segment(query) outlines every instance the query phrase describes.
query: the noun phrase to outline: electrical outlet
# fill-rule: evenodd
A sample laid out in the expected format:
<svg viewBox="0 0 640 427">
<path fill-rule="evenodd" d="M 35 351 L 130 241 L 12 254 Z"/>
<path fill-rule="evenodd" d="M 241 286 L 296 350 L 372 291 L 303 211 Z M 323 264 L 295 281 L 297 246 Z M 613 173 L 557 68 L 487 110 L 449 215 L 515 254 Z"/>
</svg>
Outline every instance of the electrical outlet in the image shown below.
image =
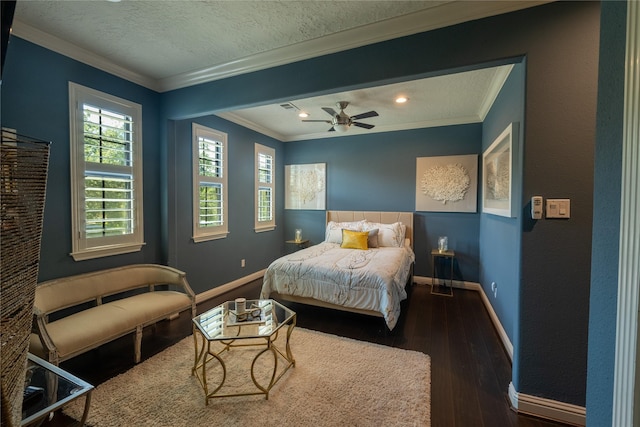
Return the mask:
<svg viewBox="0 0 640 427">
<path fill-rule="evenodd" d="M 242 267 L 244 268 L 246 264 L 245 261 L 245 259 L 241 259 L 241 267 Z"/>
</svg>

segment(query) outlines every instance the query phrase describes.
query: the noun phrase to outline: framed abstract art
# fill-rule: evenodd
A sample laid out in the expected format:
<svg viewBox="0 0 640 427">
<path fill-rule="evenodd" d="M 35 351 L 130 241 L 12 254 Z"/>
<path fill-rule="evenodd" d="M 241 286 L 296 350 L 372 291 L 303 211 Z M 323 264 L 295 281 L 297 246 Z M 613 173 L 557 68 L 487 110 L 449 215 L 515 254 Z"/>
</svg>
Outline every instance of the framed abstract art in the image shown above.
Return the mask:
<svg viewBox="0 0 640 427">
<path fill-rule="evenodd" d="M 482 212 L 505 217 L 514 217 L 514 212 L 512 200 L 513 188 L 513 140 L 517 132 L 517 123 L 511 123 L 494 141 L 483 153 L 482 184 Z"/>
<path fill-rule="evenodd" d="M 326 202 L 326 163 L 285 165 L 285 209 L 316 210 L 325 210 Z"/>
</svg>

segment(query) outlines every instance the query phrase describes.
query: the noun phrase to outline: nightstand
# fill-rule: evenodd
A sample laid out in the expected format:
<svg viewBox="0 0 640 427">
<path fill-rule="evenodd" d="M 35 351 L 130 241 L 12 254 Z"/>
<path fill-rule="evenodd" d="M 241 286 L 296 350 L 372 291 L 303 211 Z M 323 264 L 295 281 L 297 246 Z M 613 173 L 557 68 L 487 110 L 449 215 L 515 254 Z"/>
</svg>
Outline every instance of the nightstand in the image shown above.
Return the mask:
<svg viewBox="0 0 640 427">
<path fill-rule="evenodd" d="M 453 296 L 453 274 L 454 268 L 455 252 L 452 250 L 441 251 L 437 249 L 433 249 L 431 252 L 432 262 L 432 288 L 431 293 L 436 295 Z M 444 259 L 446 265 L 446 260 L 450 260 L 449 286 L 447 286 L 447 280 L 443 276 L 442 284 L 438 283 L 442 280 L 436 277 L 436 260 L 441 261 Z M 436 279 L 439 281 L 436 286 Z"/>
<path fill-rule="evenodd" d="M 303 240 L 288 240 L 284 243 L 290 244 L 294 244 L 300 249 L 307 247 L 307 246 L 309 242 L 308 238 Z"/>
</svg>

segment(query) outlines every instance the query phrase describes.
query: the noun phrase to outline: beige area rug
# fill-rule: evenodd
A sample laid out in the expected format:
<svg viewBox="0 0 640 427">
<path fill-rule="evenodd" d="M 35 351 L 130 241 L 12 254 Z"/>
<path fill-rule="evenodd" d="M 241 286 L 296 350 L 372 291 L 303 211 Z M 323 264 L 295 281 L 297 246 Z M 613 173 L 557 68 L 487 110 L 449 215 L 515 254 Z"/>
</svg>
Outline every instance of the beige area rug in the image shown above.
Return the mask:
<svg viewBox="0 0 640 427">
<path fill-rule="evenodd" d="M 291 338 L 291 347 L 296 363 L 271 390 L 268 401 L 262 396 L 231 397 L 212 399 L 206 407 L 203 391 L 197 379 L 191 375 L 194 353 L 193 337 L 188 337 L 157 355 L 97 387 L 93 392 L 88 424 L 95 427 L 118 426 L 170 426 L 174 427 L 208 425 L 231 426 L 411 426 L 423 427 L 430 425 L 430 357 L 422 353 L 358 341 L 296 327 Z M 250 363 L 258 350 L 235 349 L 226 354 L 228 391 L 237 386 L 251 391 Z M 64 413 L 80 420 L 84 398 L 64 408 Z M 262 356 L 258 359 L 273 367 L 273 360 Z M 208 377 L 216 376 L 215 368 Z"/>
</svg>

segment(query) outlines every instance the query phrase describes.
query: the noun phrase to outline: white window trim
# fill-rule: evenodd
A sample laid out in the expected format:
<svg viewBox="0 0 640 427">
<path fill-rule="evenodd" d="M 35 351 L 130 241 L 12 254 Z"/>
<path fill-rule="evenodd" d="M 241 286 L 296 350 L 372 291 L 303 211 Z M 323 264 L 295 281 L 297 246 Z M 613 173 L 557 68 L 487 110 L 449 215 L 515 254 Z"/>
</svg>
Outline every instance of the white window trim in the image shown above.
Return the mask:
<svg viewBox="0 0 640 427">
<path fill-rule="evenodd" d="M 229 233 L 228 228 L 228 212 L 229 208 L 228 199 L 228 171 L 229 167 L 228 158 L 228 134 L 194 123 L 192 125 L 192 173 L 193 171 L 192 183 L 193 233 L 192 240 L 197 243 L 212 240 L 226 238 Z M 217 182 L 222 184 L 223 210 L 223 225 L 212 227 L 199 227 L 199 183 L 203 180 L 209 182 Z M 199 137 L 202 136 L 223 142 L 223 169 L 222 178 L 201 177 L 199 174 Z"/>
<path fill-rule="evenodd" d="M 254 220 L 254 231 L 258 233 L 260 232 L 273 231 L 276 227 L 276 220 L 275 203 L 276 199 L 275 184 L 276 179 L 275 168 L 276 157 L 274 148 L 255 143 L 254 164 L 254 186 L 255 190 L 254 205 L 254 211 L 255 215 Z M 272 202 L 272 206 L 273 212 L 271 221 L 258 221 L 259 189 L 261 187 L 267 187 L 271 188 Z M 259 182 L 259 154 L 263 153 L 272 157 L 272 179 L 270 184 Z"/>
<path fill-rule="evenodd" d="M 69 83 L 70 150 L 72 239 L 72 251 L 70 255 L 77 261 L 140 251 L 144 244 L 142 161 L 142 105 L 70 82 Z M 93 242 L 100 244 L 94 245 L 90 244 L 93 239 L 87 239 L 85 233 L 84 204 L 84 176 L 85 172 L 83 110 L 81 106 L 86 102 L 94 105 L 129 115 L 134 118 L 133 131 L 134 142 L 132 146 L 133 150 L 133 157 L 134 225 L 134 232 L 130 235 L 104 238 Z"/>
</svg>

